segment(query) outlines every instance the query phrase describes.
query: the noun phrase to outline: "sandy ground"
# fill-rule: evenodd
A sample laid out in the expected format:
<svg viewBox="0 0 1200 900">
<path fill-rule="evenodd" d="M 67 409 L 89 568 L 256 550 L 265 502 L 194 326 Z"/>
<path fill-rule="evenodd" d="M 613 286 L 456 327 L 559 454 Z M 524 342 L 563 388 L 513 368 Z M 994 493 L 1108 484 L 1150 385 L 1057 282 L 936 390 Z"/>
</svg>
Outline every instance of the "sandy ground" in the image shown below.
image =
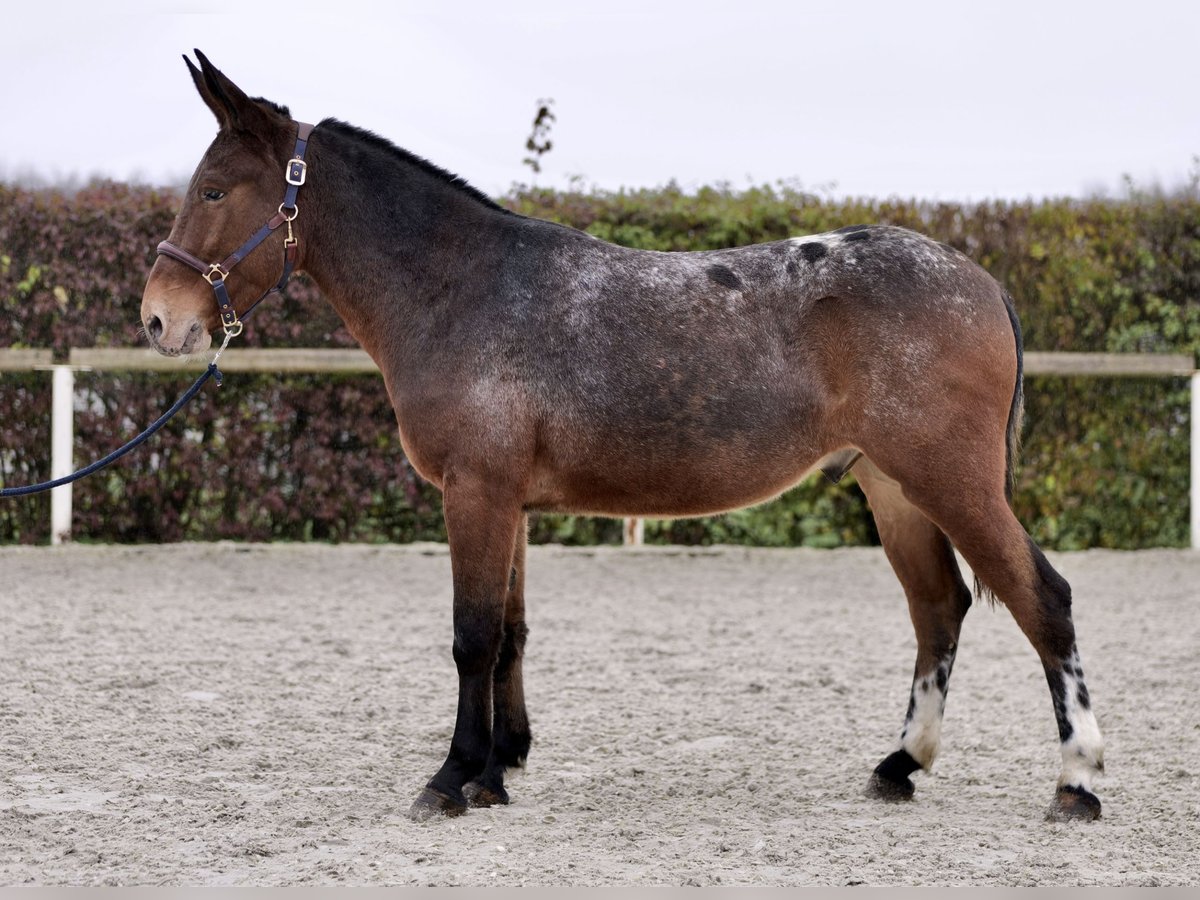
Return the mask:
<svg viewBox="0 0 1200 900">
<path fill-rule="evenodd" d="M 529 567 L 530 643 L 525 676 L 535 739 L 528 770 L 509 777 L 513 805 L 419 825 L 404 818 L 410 802 L 444 756 L 451 732 L 456 685 L 450 653 L 449 559 L 443 547 L 181 545 L 143 548 L 0 548 L 0 883 L 93 885 L 548 884 L 1196 884 L 1200 870 L 1200 609 L 1200 553 L 1182 551 L 1065 553 L 1051 557 L 1075 587 L 1076 617 L 1090 688 L 1108 743 L 1100 822 L 1064 825 L 1042 820 L 1060 764 L 1050 701 L 1037 660 L 1006 611 L 977 604 L 967 619 L 950 691 L 942 753 L 932 776 L 917 776 L 917 801 L 889 807 L 861 796 L 871 768 L 893 746 L 904 713 L 915 647 L 902 596 L 881 551 L 532 549 Z"/>
</svg>

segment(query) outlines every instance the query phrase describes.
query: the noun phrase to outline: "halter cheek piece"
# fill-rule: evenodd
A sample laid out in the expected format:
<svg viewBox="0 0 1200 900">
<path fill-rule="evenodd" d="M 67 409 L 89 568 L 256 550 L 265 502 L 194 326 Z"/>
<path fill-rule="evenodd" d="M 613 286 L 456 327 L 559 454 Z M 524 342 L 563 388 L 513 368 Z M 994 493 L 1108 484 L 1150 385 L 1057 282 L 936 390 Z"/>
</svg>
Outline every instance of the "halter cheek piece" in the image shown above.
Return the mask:
<svg viewBox="0 0 1200 900">
<path fill-rule="evenodd" d="M 307 165 L 304 159 L 308 140 L 315 126 L 305 123 L 297 123 L 298 129 L 294 152 L 285 169 L 286 190 L 285 197 L 276 214 L 245 242 L 219 263 L 206 263 L 187 251 L 167 241 L 162 241 L 157 248 L 157 254 L 167 256 L 196 270 L 212 287 L 227 341 L 241 333 L 243 324 L 229 296 L 225 282 L 231 270 L 279 227 L 286 224 L 288 233 L 284 243 L 284 265 L 281 277 L 276 285 L 265 292 L 247 308 L 243 315 L 247 315 L 269 295 L 283 290 L 295 266 L 298 254 L 298 241 L 293 234 L 292 223 L 298 215 L 297 193 L 306 180 Z"/>
<path fill-rule="evenodd" d="M 315 126 L 299 122 L 294 155 L 287 163 L 285 178 L 288 185 L 284 199 L 275 215 L 247 241 L 220 263 L 208 264 L 166 240 L 157 246 L 157 254 L 168 256 L 198 271 L 213 288 L 225 333 L 224 343 L 205 370 L 171 408 L 137 436 L 103 458 L 69 475 L 33 485 L 0 488 L 0 497 L 31 495 L 71 483 L 107 466 L 140 445 L 161 428 L 191 399 L 197 394 L 208 379 L 213 378 L 220 386 L 221 374 L 217 366 L 217 359 L 233 337 L 241 333 L 243 325 L 228 295 L 224 282 L 232 268 L 249 254 L 276 229 L 286 223 L 288 227 L 288 235 L 284 242 L 284 269 L 278 283 L 267 291 L 246 310 L 245 316 L 270 294 L 282 291 L 296 263 L 298 243 L 290 226 L 298 214 L 296 199 L 299 187 L 305 183 L 307 168 L 304 157 L 308 139 Z"/>
</svg>

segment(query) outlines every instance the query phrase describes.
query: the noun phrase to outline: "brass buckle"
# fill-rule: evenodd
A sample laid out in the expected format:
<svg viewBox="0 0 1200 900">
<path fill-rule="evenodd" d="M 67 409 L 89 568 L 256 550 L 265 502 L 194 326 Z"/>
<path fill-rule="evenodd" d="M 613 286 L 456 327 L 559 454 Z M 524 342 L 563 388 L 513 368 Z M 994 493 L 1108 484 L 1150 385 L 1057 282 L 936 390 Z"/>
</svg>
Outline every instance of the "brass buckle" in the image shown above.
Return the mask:
<svg viewBox="0 0 1200 900">
<path fill-rule="evenodd" d="M 228 339 L 239 336 L 242 332 L 244 328 L 244 323 L 239 319 L 235 319 L 232 324 L 227 324 L 223 323 L 223 330 Z"/>
<path fill-rule="evenodd" d="M 217 263 L 210 264 L 209 272 L 202 273 L 202 277 L 212 286 L 218 281 L 223 281 L 229 276 L 229 271 L 225 270 Z"/>
<path fill-rule="evenodd" d="M 295 157 L 289 161 L 285 175 L 286 182 L 291 185 L 297 186 L 301 186 L 305 183 L 307 172 L 307 163 L 299 157 Z"/>
</svg>

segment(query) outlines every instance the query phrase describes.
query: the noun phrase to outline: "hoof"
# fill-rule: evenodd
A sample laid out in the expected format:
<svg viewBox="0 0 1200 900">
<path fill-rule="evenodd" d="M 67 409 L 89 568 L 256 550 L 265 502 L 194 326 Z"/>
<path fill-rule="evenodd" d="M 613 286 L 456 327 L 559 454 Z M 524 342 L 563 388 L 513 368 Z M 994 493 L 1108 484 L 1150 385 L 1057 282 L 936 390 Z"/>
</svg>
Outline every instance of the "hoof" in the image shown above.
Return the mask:
<svg viewBox="0 0 1200 900">
<path fill-rule="evenodd" d="M 463 791 L 468 803 L 472 807 L 478 808 L 509 804 L 509 796 L 503 786 L 496 788 L 489 787 L 477 781 L 473 781 L 464 786 Z"/>
<path fill-rule="evenodd" d="M 875 771 L 868 782 L 865 791 L 867 797 L 888 802 L 895 802 L 912 801 L 915 790 L 913 782 L 907 777 L 903 777 L 903 781 L 894 781 Z"/>
<path fill-rule="evenodd" d="M 866 795 L 872 798 L 892 802 L 907 801 L 912 799 L 914 794 L 914 784 L 908 776 L 919 769 L 920 765 L 905 750 L 901 749 L 892 753 L 876 767 L 866 788 Z"/>
<path fill-rule="evenodd" d="M 457 799 L 427 786 L 413 803 L 408 813 L 409 818 L 415 822 L 424 822 L 437 817 L 451 817 L 460 815 L 466 812 L 468 807 L 465 798 Z"/>
<path fill-rule="evenodd" d="M 1047 821 L 1057 822 L 1074 821 L 1094 821 L 1101 817 L 1101 803 L 1097 797 L 1085 788 L 1068 785 L 1058 788 L 1054 799 L 1046 814 Z"/>
</svg>

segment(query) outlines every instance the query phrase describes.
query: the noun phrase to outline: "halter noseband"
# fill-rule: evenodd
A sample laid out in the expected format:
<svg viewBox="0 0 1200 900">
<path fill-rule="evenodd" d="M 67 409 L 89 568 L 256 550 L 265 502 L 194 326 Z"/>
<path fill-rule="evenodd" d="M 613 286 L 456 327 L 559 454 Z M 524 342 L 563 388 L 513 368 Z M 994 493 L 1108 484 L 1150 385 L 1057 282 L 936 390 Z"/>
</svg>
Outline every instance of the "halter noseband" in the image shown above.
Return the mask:
<svg viewBox="0 0 1200 900">
<path fill-rule="evenodd" d="M 285 197 L 276 214 L 245 242 L 219 263 L 206 263 L 192 254 L 168 241 L 162 241 L 157 248 L 157 254 L 167 256 L 196 270 L 212 287 L 227 341 L 241 333 L 243 325 L 226 289 L 225 281 L 233 268 L 246 257 L 276 229 L 286 223 L 288 233 L 284 243 L 284 265 L 281 277 L 276 285 L 265 292 L 246 309 L 245 316 L 269 295 L 283 290 L 296 264 L 298 253 L 298 241 L 293 234 L 292 223 L 298 215 L 297 193 L 306 180 L 307 166 L 304 157 L 308 140 L 315 126 L 305 123 L 297 123 L 298 129 L 294 152 L 285 169 L 286 190 Z"/>
</svg>

